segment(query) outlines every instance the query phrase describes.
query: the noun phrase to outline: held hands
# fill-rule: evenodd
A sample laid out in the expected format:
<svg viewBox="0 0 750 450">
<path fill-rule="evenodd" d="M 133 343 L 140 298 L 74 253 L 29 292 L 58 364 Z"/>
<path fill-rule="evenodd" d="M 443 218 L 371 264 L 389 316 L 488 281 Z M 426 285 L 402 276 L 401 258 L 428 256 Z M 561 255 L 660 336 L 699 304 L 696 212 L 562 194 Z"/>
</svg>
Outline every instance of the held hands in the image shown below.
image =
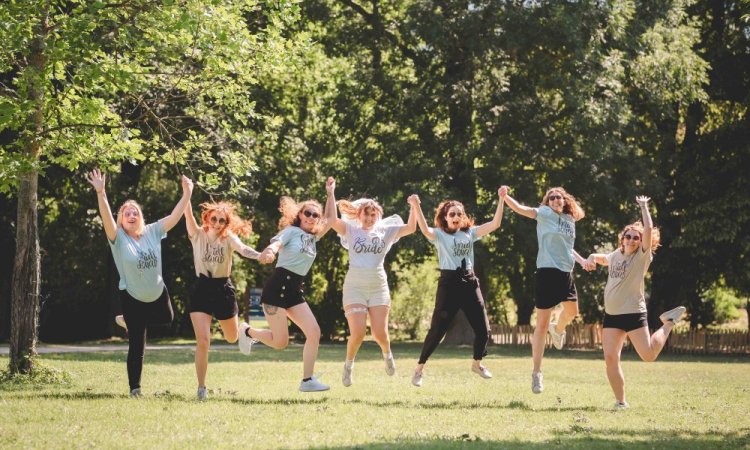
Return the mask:
<svg viewBox="0 0 750 450">
<path fill-rule="evenodd" d="M 509 191 L 509 187 L 505 185 L 502 185 L 498 190 L 498 195 L 499 199 L 503 200 L 506 195 L 507 195 Z"/>
<path fill-rule="evenodd" d="M 592 271 L 596 269 L 596 263 L 591 260 L 592 256 L 589 256 L 589 258 L 585 260 L 584 260 L 580 263 L 584 270 L 588 271 L 588 272 Z"/>
<path fill-rule="evenodd" d="M 260 254 L 258 258 L 258 261 L 262 264 L 268 264 L 272 263 L 275 259 L 276 253 L 271 247 L 266 247 Z"/>
<path fill-rule="evenodd" d="M 412 194 L 407 198 L 407 202 L 411 207 L 415 207 L 420 206 L 421 202 L 418 195 L 416 194 Z"/>
<path fill-rule="evenodd" d="M 593 265 L 593 269 L 595 269 L 597 265 L 594 254 L 590 254 L 586 260 L 584 261 L 588 264 L 589 264 Z"/>
<path fill-rule="evenodd" d="M 636 201 L 641 208 L 647 207 L 649 200 L 650 202 L 650 197 L 644 196 L 637 196 L 636 199 Z"/>
<path fill-rule="evenodd" d="M 188 195 L 189 196 L 193 195 L 192 194 L 193 188 L 193 181 L 184 175 L 182 175 L 181 180 L 182 187 L 183 191 L 183 193 Z"/>
<path fill-rule="evenodd" d="M 326 181 L 326 191 L 327 195 L 333 195 L 335 191 L 336 183 L 335 179 L 332 177 L 328 177 Z"/>
<path fill-rule="evenodd" d="M 99 169 L 95 169 L 85 175 L 86 180 L 93 186 L 97 193 L 101 193 L 104 192 L 105 186 L 106 175 L 98 170 Z"/>
</svg>

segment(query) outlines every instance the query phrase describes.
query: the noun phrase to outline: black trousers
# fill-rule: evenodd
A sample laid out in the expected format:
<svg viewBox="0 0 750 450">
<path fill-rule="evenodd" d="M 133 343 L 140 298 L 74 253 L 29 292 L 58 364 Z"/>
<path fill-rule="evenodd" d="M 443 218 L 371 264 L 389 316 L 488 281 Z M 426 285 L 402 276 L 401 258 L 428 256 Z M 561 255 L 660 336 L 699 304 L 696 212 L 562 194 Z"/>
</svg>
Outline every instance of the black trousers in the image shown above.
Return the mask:
<svg viewBox="0 0 750 450">
<path fill-rule="evenodd" d="M 169 323 L 173 320 L 174 315 L 167 289 L 165 288 L 161 296 L 153 302 L 142 302 L 129 295 L 126 290 L 120 291 L 123 314 L 127 326 L 129 344 L 127 360 L 127 370 L 130 389 L 140 388 L 141 377 L 144 359 L 148 325 Z"/>
<path fill-rule="evenodd" d="M 473 356 L 474 360 L 480 360 L 487 354 L 486 347 L 489 340 L 489 322 L 478 280 L 472 271 L 456 270 L 441 270 L 436 296 L 436 302 L 431 321 L 431 326 L 425 339 L 418 364 L 424 364 L 440 343 L 447 332 L 448 328 L 458 311 L 462 310 L 467 318 L 475 334 L 473 346 Z"/>
</svg>

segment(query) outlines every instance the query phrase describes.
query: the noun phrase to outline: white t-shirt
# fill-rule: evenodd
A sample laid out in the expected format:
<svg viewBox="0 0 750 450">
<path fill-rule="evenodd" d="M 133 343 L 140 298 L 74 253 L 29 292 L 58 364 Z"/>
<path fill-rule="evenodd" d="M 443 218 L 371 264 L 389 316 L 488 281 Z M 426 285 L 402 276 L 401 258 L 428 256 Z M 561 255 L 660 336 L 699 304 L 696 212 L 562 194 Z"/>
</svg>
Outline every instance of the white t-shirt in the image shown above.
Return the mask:
<svg viewBox="0 0 750 450">
<path fill-rule="evenodd" d="M 379 268 L 383 266 L 385 256 L 390 249 L 395 240 L 401 225 L 376 225 L 370 230 L 364 230 L 359 226 L 345 222 L 346 230 L 345 239 L 347 243 L 349 255 L 349 263 L 350 267 L 363 268 Z"/>
<path fill-rule="evenodd" d="M 193 252 L 196 276 L 204 275 L 214 278 L 226 278 L 231 275 L 232 263 L 232 241 L 236 240 L 235 246 L 239 244 L 239 238 L 232 234 L 228 234 L 225 238 L 217 237 L 212 241 L 202 227 L 199 227 L 197 231 L 190 240 L 193 247 Z"/>
</svg>

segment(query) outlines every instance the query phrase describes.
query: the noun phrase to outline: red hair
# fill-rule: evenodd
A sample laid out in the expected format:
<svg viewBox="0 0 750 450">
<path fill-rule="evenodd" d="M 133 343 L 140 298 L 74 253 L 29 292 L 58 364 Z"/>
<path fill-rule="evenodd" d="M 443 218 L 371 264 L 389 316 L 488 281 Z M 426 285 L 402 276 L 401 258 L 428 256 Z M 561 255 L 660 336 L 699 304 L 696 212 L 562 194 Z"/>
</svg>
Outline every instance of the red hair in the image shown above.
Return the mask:
<svg viewBox="0 0 750 450">
<path fill-rule="evenodd" d="M 435 226 L 440 228 L 445 232 L 450 233 L 446 217 L 450 208 L 455 207 L 459 209 L 464 213 L 458 228 L 466 232 L 470 227 L 474 225 L 474 218 L 468 216 L 465 211 L 463 204 L 455 200 L 445 200 L 439 204 L 435 211 L 434 224 Z"/>
<path fill-rule="evenodd" d="M 290 225 L 300 227 L 301 221 L 299 214 L 303 212 L 306 208 L 310 207 L 319 210 L 320 218 L 317 224 L 312 230 L 312 234 L 316 234 L 322 230 L 326 223 L 326 219 L 323 215 L 323 209 L 320 203 L 314 200 L 307 200 L 299 203 L 287 196 L 281 196 L 280 201 L 279 210 L 282 215 L 279 221 L 278 228 L 280 231 Z"/>
<path fill-rule="evenodd" d="M 240 236 L 246 237 L 250 235 L 252 231 L 252 226 L 251 221 L 241 219 L 236 212 L 237 207 L 232 203 L 224 201 L 218 202 L 205 202 L 200 205 L 202 210 L 201 215 L 201 226 L 204 231 L 208 231 L 211 217 L 218 212 L 223 212 L 226 217 L 227 222 L 225 226 L 218 235 L 223 238 L 226 237 L 228 231 Z"/>
</svg>

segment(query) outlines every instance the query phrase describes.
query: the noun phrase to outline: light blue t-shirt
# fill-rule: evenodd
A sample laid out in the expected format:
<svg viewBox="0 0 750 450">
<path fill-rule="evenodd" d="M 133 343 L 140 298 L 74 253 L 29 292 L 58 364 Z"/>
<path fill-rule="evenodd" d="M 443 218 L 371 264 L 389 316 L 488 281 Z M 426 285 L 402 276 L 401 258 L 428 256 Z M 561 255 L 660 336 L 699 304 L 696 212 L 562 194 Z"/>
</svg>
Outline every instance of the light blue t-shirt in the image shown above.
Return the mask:
<svg viewBox="0 0 750 450">
<path fill-rule="evenodd" d="M 538 244 L 539 246 L 536 264 L 537 268 L 555 268 L 564 272 L 572 272 L 575 262 L 573 253 L 575 237 L 575 222 L 569 214 L 559 214 L 546 205 L 536 209 L 537 231 Z"/>
<path fill-rule="evenodd" d="M 290 225 L 283 230 L 271 239 L 272 243 L 278 241 L 283 244 L 279 252 L 276 268 L 281 267 L 304 277 L 310 269 L 316 256 L 316 243 L 317 239 L 315 235 L 305 232 L 299 227 Z"/>
<path fill-rule="evenodd" d="M 143 302 L 153 302 L 161 296 L 165 287 L 162 274 L 161 240 L 167 236 L 161 220 L 145 226 L 144 234 L 138 239 L 131 238 L 122 228 L 118 226 L 115 240 L 109 242 L 115 263 L 120 277 L 119 290 L 125 290 L 134 298 Z"/>
<path fill-rule="evenodd" d="M 474 261 L 473 243 L 481 238 L 476 237 L 476 227 L 472 227 L 467 231 L 463 231 L 459 230 L 452 234 L 444 232 L 441 228 L 437 227 L 433 229 L 435 235 L 435 240 L 431 241 L 437 248 L 439 267 L 442 270 L 454 270 L 462 266 L 462 260 L 466 259 L 466 270 L 473 269 Z"/>
</svg>

